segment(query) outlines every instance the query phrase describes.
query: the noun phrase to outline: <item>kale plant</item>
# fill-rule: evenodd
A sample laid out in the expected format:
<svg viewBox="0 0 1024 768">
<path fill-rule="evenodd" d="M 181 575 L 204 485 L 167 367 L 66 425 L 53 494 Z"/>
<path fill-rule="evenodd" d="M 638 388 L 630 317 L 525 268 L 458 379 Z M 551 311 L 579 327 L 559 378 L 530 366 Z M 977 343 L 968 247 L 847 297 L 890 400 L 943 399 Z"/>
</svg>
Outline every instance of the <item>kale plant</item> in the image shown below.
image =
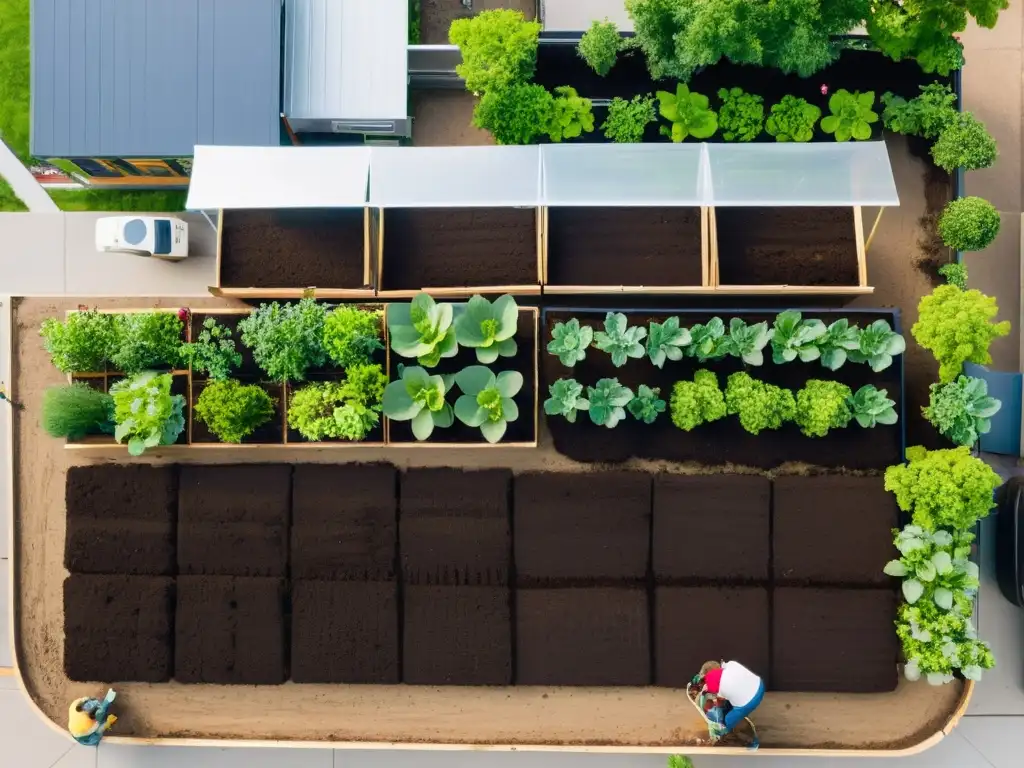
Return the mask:
<svg viewBox="0 0 1024 768">
<path fill-rule="evenodd" d="M 422 367 L 433 367 L 438 365 L 441 359 L 454 357 L 458 350 L 456 329 L 453 323 L 454 307 L 447 303 L 438 304 L 427 293 L 420 293 L 408 304 L 389 304 L 387 312 L 387 318 L 391 348 L 398 356 L 416 359 Z"/>
<path fill-rule="evenodd" d="M 328 358 L 323 345 L 326 308 L 312 299 L 304 299 L 297 303 L 280 304 L 276 302 L 262 305 L 249 316 L 240 321 L 238 326 L 243 344 L 252 350 L 255 361 L 272 381 L 304 381 L 308 369 L 322 367 Z"/>
<path fill-rule="evenodd" d="M 790 95 L 785 95 L 778 104 L 772 106 L 766 122 L 766 131 L 775 138 L 777 142 L 809 142 L 813 137 L 814 129 L 821 116 L 821 109 L 803 99 Z"/>
<path fill-rule="evenodd" d="M 565 322 L 557 322 L 552 329 L 552 339 L 547 346 L 548 352 L 557 356 L 562 365 L 571 368 L 586 358 L 586 349 L 591 345 L 594 334 L 593 329 L 588 326 L 581 326 L 578 319 L 573 318 Z"/>
<path fill-rule="evenodd" d="M 774 321 L 771 341 L 774 364 L 782 364 L 794 361 L 798 358 L 802 362 L 811 362 L 820 358 L 821 350 L 816 342 L 827 333 L 827 328 L 821 320 L 815 319 L 804 320 L 800 311 L 789 310 L 779 313 Z"/>
<path fill-rule="evenodd" d="M 552 112 L 546 132 L 553 142 L 559 142 L 564 139 L 577 138 L 584 132 L 588 133 L 594 131 L 594 122 L 591 99 L 580 97 L 575 88 L 569 86 L 559 86 L 554 89 L 555 93 Z"/>
<path fill-rule="evenodd" d="M 718 128 L 718 119 L 716 113 L 710 108 L 708 97 L 699 93 L 692 93 L 686 84 L 679 83 L 675 93 L 664 91 L 657 91 L 656 95 L 659 102 L 659 113 L 671 122 L 671 126 L 661 126 L 661 133 L 671 138 L 672 142 L 681 142 L 688 137 L 699 139 L 707 139 L 714 135 Z"/>
<path fill-rule="evenodd" d="M 991 425 L 990 420 L 999 410 L 1002 404 L 999 400 L 988 395 L 986 382 L 982 379 L 961 375 L 954 382 L 931 384 L 929 406 L 922 409 L 924 417 L 944 436 L 957 445 L 973 447 L 981 435 L 989 432 Z"/>
<path fill-rule="evenodd" d="M 877 424 L 890 425 L 897 423 L 898 417 L 894 407 L 895 401 L 887 397 L 887 389 L 878 390 L 874 385 L 863 385 L 848 400 L 847 405 L 854 418 L 862 428 L 874 428 Z"/>
<path fill-rule="evenodd" d="M 825 133 L 833 134 L 836 141 L 861 140 L 871 139 L 872 131 L 871 125 L 878 121 L 878 115 L 872 109 L 876 95 L 872 91 L 851 93 L 844 89 L 839 89 L 829 98 L 829 107 L 831 114 L 822 119 L 821 128 Z"/>
<path fill-rule="evenodd" d="M 951 532 L 943 530 L 930 532 L 912 524 L 894 532 L 894 543 L 900 554 L 899 558 L 888 562 L 883 570 L 885 574 L 903 579 L 902 592 L 908 604 L 913 605 L 923 598 L 933 602 L 939 609 L 969 616 L 979 584 L 978 566 L 969 560 L 974 535 L 969 532 Z"/>
<path fill-rule="evenodd" d="M 204 321 L 197 340 L 182 345 L 181 354 L 183 362 L 191 366 L 193 372 L 206 373 L 208 378 L 216 380 L 227 380 L 234 369 L 242 365 L 242 356 L 236 349 L 231 329 L 217 322 L 215 318 L 209 316 Z"/>
<path fill-rule="evenodd" d="M 615 63 L 623 42 L 615 23 L 606 19 L 602 21 L 594 20 L 588 30 L 582 35 L 577 47 L 578 54 L 593 70 L 597 74 L 602 77 L 606 76 Z"/>
<path fill-rule="evenodd" d="M 460 345 L 475 349 L 477 360 L 486 365 L 494 362 L 500 357 L 513 357 L 517 351 L 517 344 L 514 338 L 517 328 L 519 311 L 514 298 L 508 294 L 498 298 L 492 303 L 484 297 L 478 295 L 472 297 L 464 309 L 455 317 L 454 324 L 456 340 Z"/>
<path fill-rule="evenodd" d="M 719 386 L 717 376 L 711 371 L 702 369 L 695 372 L 693 381 L 679 381 L 674 384 L 670 402 L 670 411 L 672 422 L 678 428 L 687 432 L 702 424 L 723 418 L 728 413 L 724 396 Z"/>
<path fill-rule="evenodd" d="M 475 365 L 465 368 L 456 375 L 455 380 L 463 394 L 457 399 L 454 410 L 455 416 L 469 427 L 479 427 L 484 438 L 489 443 L 498 443 L 505 434 L 508 423 L 517 420 L 519 413 L 518 407 L 513 399 L 520 391 L 523 385 L 523 375 L 515 371 L 504 371 L 496 375 L 484 366 Z"/>
<path fill-rule="evenodd" d="M 954 121 L 958 113 L 956 107 L 956 96 L 950 87 L 943 83 L 930 83 L 920 87 L 921 94 L 908 101 L 887 91 L 881 98 L 884 108 L 882 116 L 884 127 L 899 134 L 918 136 L 931 140 L 936 139 L 944 128 Z"/>
<path fill-rule="evenodd" d="M 381 326 L 381 312 L 346 305 L 338 307 L 325 316 L 323 344 L 329 358 L 337 367 L 346 368 L 353 365 L 370 363 L 375 352 L 383 349 Z"/>
<path fill-rule="evenodd" d="M 609 354 L 613 365 L 618 368 L 624 366 L 629 358 L 642 358 L 645 354 L 645 348 L 643 342 L 647 335 L 647 329 L 641 326 L 627 327 L 627 317 L 622 313 L 614 313 L 608 312 L 604 324 L 604 331 L 599 331 L 594 334 L 594 347 Z"/>
<path fill-rule="evenodd" d="M 850 352 L 860 349 L 860 329 L 855 325 L 850 325 L 846 318 L 842 318 L 835 321 L 828 326 L 826 331 L 816 342 L 819 349 L 821 362 L 824 367 L 833 371 L 837 370 L 845 364 L 849 357 Z"/>
<path fill-rule="evenodd" d="M 654 103 L 654 98 L 649 95 L 638 95 L 627 101 L 619 97 L 614 97 L 609 105 L 607 117 L 601 128 L 605 137 L 617 143 L 639 143 L 643 141 L 646 126 L 657 119 Z"/>
<path fill-rule="evenodd" d="M 598 380 L 596 386 L 587 388 L 589 407 L 588 413 L 592 422 L 597 425 L 612 428 L 616 427 L 625 417 L 625 407 L 632 401 L 634 394 L 631 389 L 620 384 L 617 378 L 606 378 Z"/>
<path fill-rule="evenodd" d="M 69 385 L 49 387 L 43 392 L 41 425 L 50 437 L 78 440 L 90 434 L 112 434 L 114 429 L 113 419 L 114 403 L 110 396 L 84 383 L 74 383 Z"/>
<path fill-rule="evenodd" d="M 195 417 L 208 427 L 210 431 L 224 443 L 241 443 L 244 438 L 254 433 L 258 428 L 274 417 L 276 401 L 263 389 L 256 385 L 244 385 L 233 379 L 211 381 L 205 386 L 195 403 Z"/>
<path fill-rule="evenodd" d="M 769 343 L 774 333 L 773 329 L 769 329 L 767 323 L 763 321 L 749 326 L 741 318 L 731 318 L 728 335 L 724 340 L 724 347 L 727 353 L 742 360 L 747 365 L 759 366 L 763 365 L 763 350 Z"/>
<path fill-rule="evenodd" d="M 867 363 L 875 373 L 880 372 L 891 366 L 893 356 L 901 354 L 905 351 L 906 346 L 904 337 L 892 330 L 888 322 L 880 319 L 873 322 L 859 332 L 857 348 L 848 350 L 848 357 L 851 362 L 858 363 Z"/>
<path fill-rule="evenodd" d="M 719 89 L 718 96 L 722 103 L 718 113 L 719 127 L 722 131 L 723 138 L 728 141 L 750 142 L 762 132 L 764 125 L 764 106 L 763 97 L 745 92 L 740 88 L 734 87 L 730 89 Z"/>
<path fill-rule="evenodd" d="M 969 171 L 990 168 L 994 163 L 998 154 L 996 143 L 984 124 L 971 113 L 959 113 L 942 131 L 931 149 L 931 155 L 936 165 L 950 173 L 959 168 Z"/>
<path fill-rule="evenodd" d="M 131 378 L 123 379 L 113 384 L 110 389 L 114 404 L 115 439 L 119 444 L 127 440 L 129 455 L 139 456 L 148 448 L 174 444 L 185 427 L 184 415 L 185 399 L 183 395 L 171 395 L 172 378 L 170 374 L 161 374 L 154 371 L 147 371 Z"/>
<path fill-rule="evenodd" d="M 109 360 L 115 369 L 130 375 L 149 369 L 172 369 L 181 362 L 182 335 L 184 324 L 176 312 L 154 312 L 116 314 L 114 318 L 115 346 Z"/>
<path fill-rule="evenodd" d="M 785 423 L 794 420 L 796 404 L 794 397 L 790 390 L 766 383 L 751 377 L 746 372 L 738 372 L 729 376 L 725 393 L 725 401 L 728 415 L 738 415 L 742 427 L 748 432 L 755 435 L 766 429 L 778 429 Z"/>
<path fill-rule="evenodd" d="M 687 347 L 691 342 L 690 330 L 680 326 L 680 317 L 673 316 L 666 319 L 664 323 L 652 321 L 649 326 L 646 345 L 647 354 L 653 364 L 660 369 L 664 366 L 666 360 L 677 361 L 681 360 Z"/>
<path fill-rule="evenodd" d="M 583 386 L 574 379 L 563 379 L 556 381 L 548 387 L 550 396 L 544 403 L 544 410 L 547 415 L 556 416 L 563 416 L 569 423 L 575 423 L 578 411 L 587 411 L 589 407 L 589 401 L 583 397 Z"/>
<path fill-rule="evenodd" d="M 666 402 L 659 397 L 660 389 L 640 384 L 635 395 L 626 406 L 628 411 L 634 418 L 647 424 L 652 424 L 660 414 L 666 410 Z"/>
<path fill-rule="evenodd" d="M 803 434 L 809 437 L 825 437 L 831 428 L 845 428 L 853 417 L 848 404 L 852 392 L 848 386 L 835 381 L 809 380 L 796 396 L 795 422 L 800 426 Z"/>
<path fill-rule="evenodd" d="M 46 351 L 50 354 L 53 365 L 63 373 L 84 372 L 101 372 L 113 351 L 116 338 L 113 315 L 93 309 L 69 313 L 64 323 L 52 317 L 43 321 L 40 331 Z"/>
<path fill-rule="evenodd" d="M 423 367 L 398 365 L 399 380 L 389 383 L 384 391 L 382 402 L 384 415 L 394 421 L 410 421 L 413 434 L 417 440 L 423 441 L 430 437 L 435 427 L 448 429 L 454 422 L 454 412 L 451 405 L 445 401 L 445 396 L 454 383 L 454 376 L 429 375 Z"/>
<path fill-rule="evenodd" d="M 725 336 L 725 326 L 720 317 L 713 317 L 705 324 L 696 324 L 690 328 L 691 341 L 686 350 L 687 356 L 696 358 L 700 362 L 721 359 L 728 354 L 728 341 Z"/>
</svg>

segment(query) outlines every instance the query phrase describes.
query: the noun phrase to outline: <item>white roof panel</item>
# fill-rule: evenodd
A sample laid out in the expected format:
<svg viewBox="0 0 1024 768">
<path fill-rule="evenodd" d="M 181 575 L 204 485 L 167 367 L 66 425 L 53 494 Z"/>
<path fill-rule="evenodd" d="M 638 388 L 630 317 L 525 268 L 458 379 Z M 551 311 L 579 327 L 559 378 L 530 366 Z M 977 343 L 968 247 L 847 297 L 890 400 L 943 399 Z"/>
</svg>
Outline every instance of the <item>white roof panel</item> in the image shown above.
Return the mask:
<svg viewBox="0 0 1024 768">
<path fill-rule="evenodd" d="M 541 148 L 537 146 L 455 146 L 451 147 L 372 147 L 369 202 L 373 207 L 442 207 L 447 208 L 536 206 L 541 204 Z"/>
<path fill-rule="evenodd" d="M 265 208 L 328 208 L 365 207 L 369 173 L 370 147 L 256 147 L 196 146 L 186 208 L 195 210 Z"/>
</svg>

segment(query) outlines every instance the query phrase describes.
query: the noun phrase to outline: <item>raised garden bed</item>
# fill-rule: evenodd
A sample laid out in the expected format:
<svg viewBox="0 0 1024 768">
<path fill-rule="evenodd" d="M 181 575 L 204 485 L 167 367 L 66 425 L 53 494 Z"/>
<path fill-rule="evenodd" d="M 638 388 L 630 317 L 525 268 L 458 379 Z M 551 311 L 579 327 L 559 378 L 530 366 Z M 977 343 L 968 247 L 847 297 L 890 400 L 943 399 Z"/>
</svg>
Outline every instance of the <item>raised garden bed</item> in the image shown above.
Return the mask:
<svg viewBox="0 0 1024 768">
<path fill-rule="evenodd" d="M 244 298 L 298 298 L 311 293 L 319 298 L 365 298 L 374 296 L 371 262 L 370 227 L 371 217 L 369 207 L 360 209 L 230 210 L 220 212 L 218 232 L 216 295 Z"/>
</svg>

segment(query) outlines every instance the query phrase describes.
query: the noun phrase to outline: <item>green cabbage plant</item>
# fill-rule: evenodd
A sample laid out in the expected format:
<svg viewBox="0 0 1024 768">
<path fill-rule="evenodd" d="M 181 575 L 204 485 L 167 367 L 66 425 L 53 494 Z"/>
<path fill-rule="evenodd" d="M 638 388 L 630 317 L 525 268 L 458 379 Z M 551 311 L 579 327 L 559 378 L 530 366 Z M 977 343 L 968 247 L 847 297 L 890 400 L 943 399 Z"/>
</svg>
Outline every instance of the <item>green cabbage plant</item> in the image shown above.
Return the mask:
<svg viewBox="0 0 1024 768">
<path fill-rule="evenodd" d="M 929 406 L 922 409 L 924 417 L 944 436 L 957 445 L 973 447 L 981 435 L 989 432 L 991 425 L 990 419 L 1001 409 L 1001 401 L 988 395 L 987 384 L 983 379 L 961 375 L 954 382 L 931 384 Z"/>
<path fill-rule="evenodd" d="M 394 421 L 410 421 L 413 434 L 417 440 L 423 441 L 429 438 L 435 428 L 449 428 L 454 422 L 454 410 L 444 399 L 454 382 L 454 376 L 430 375 L 424 368 L 417 366 L 407 367 L 399 364 L 398 369 L 399 380 L 389 383 L 384 391 L 382 405 L 385 416 Z"/>
<path fill-rule="evenodd" d="M 931 351 L 939 364 L 940 382 L 952 382 L 962 371 L 963 363 L 968 362 L 984 365 L 992 361 L 989 351 L 990 344 L 996 338 L 1008 335 L 1010 331 L 1009 321 L 993 323 L 992 319 L 999 313 L 995 300 L 974 289 L 964 291 L 953 285 L 939 285 L 930 295 L 922 298 L 918 308 L 919 318 L 910 331 L 918 344 Z"/>
<path fill-rule="evenodd" d="M 708 97 L 699 93 L 691 92 L 686 84 L 679 83 L 675 93 L 664 91 L 657 91 L 656 95 L 659 102 L 659 113 L 671 122 L 671 126 L 662 126 L 661 133 L 671 138 L 672 142 L 681 142 L 688 137 L 699 139 L 707 139 L 714 135 L 718 128 L 718 119 L 716 113 L 710 108 Z"/>
<path fill-rule="evenodd" d="M 559 86 L 554 89 L 555 94 L 551 116 L 546 132 L 553 142 L 560 142 L 564 139 L 577 138 L 584 132 L 588 133 L 594 131 L 594 120 L 591 100 L 580 96 L 572 86 Z"/>
<path fill-rule="evenodd" d="M 954 681 L 954 672 L 960 672 L 966 679 L 977 681 L 981 679 L 983 671 L 994 667 L 995 659 L 988 645 L 979 639 L 969 615 L 943 611 L 932 601 L 919 601 L 913 605 L 904 602 L 898 609 L 896 630 L 905 660 L 904 674 L 908 681 L 915 682 L 923 677 L 932 685 L 941 685 Z"/>
<path fill-rule="evenodd" d="M 872 130 L 871 125 L 879 120 L 878 114 L 872 110 L 875 98 L 874 91 L 851 93 L 845 89 L 839 89 L 829 98 L 829 107 L 831 114 L 821 119 L 821 128 L 825 133 L 833 134 L 836 141 L 861 140 L 871 139 Z"/>
<path fill-rule="evenodd" d="M 723 418 L 727 413 L 724 395 L 719 386 L 717 376 L 709 370 L 701 369 L 695 372 L 693 381 L 679 381 L 674 384 L 670 402 L 670 411 L 672 422 L 678 428 L 687 432 L 702 424 Z"/>
<path fill-rule="evenodd" d="M 795 422 L 800 426 L 803 434 L 809 437 L 825 437 L 830 429 L 846 427 L 853 417 L 848 404 L 852 394 L 848 386 L 835 381 L 808 380 L 803 388 L 797 393 L 796 402 Z"/>
<path fill-rule="evenodd" d="M 811 362 L 820 358 L 821 350 L 817 343 L 826 333 L 827 329 L 823 322 L 817 319 L 802 319 L 801 311 L 787 310 L 777 315 L 773 325 L 771 340 L 773 361 L 776 365 L 791 362 L 798 358 L 802 362 Z"/>
<path fill-rule="evenodd" d="M 629 358 L 639 359 L 645 355 L 645 348 L 643 342 L 647 335 L 647 329 L 641 326 L 628 327 L 626 314 L 608 312 L 604 324 L 604 330 L 594 334 L 594 346 L 610 355 L 613 366 L 620 367 L 624 366 Z"/>
<path fill-rule="evenodd" d="M 574 379 L 566 379 L 562 378 L 549 385 L 550 397 L 544 401 L 544 410 L 547 415 L 564 417 L 569 423 L 575 423 L 578 411 L 588 411 L 590 402 L 583 396 L 583 386 Z"/>
<path fill-rule="evenodd" d="M 874 385 L 863 385 L 848 400 L 847 405 L 854 418 L 862 428 L 872 428 L 879 424 L 890 425 L 897 423 L 898 417 L 894 407 L 895 401 L 887 397 L 887 389 L 878 390 Z"/>
<path fill-rule="evenodd" d="M 718 113 L 719 126 L 726 141 L 750 142 L 762 132 L 764 125 L 764 104 L 761 96 L 744 92 L 741 88 L 734 87 L 729 89 L 719 89 L 718 96 L 722 103 Z"/>
<path fill-rule="evenodd" d="M 666 319 L 664 323 L 660 323 L 653 321 L 649 324 L 646 346 L 647 355 L 655 367 L 662 368 L 666 360 L 677 361 L 681 360 L 687 347 L 691 342 L 690 330 L 680 326 L 680 318 L 674 316 Z"/>
<path fill-rule="evenodd" d="M 979 567 L 968 559 L 975 536 L 969 532 L 929 531 L 912 524 L 894 532 L 894 543 L 900 554 L 899 558 L 888 562 L 883 570 L 887 575 L 902 578 L 902 590 L 905 600 L 912 605 L 923 599 L 932 601 L 943 611 L 954 611 L 969 616 L 979 585 Z"/>
<path fill-rule="evenodd" d="M 848 350 L 848 357 L 851 362 L 858 363 L 867 363 L 874 372 L 879 372 L 889 367 L 892 363 L 893 356 L 901 354 L 905 351 L 906 345 L 904 337 L 892 330 L 887 321 L 879 319 L 859 331 L 858 338 L 858 347 Z"/>
<path fill-rule="evenodd" d="M 770 114 L 766 121 L 766 131 L 775 138 L 776 142 L 809 142 L 813 137 L 814 129 L 821 115 L 821 109 L 803 99 L 790 95 L 785 95 L 778 104 L 771 106 Z"/>
<path fill-rule="evenodd" d="M 794 420 L 796 404 L 793 394 L 790 390 L 766 383 L 751 377 L 746 372 L 738 372 L 729 376 L 725 393 L 725 402 L 729 415 L 738 415 L 742 427 L 748 432 L 755 435 L 766 429 L 778 429 L 785 423 Z"/>
<path fill-rule="evenodd" d="M 625 407 L 632 401 L 634 394 L 631 389 L 620 384 L 617 378 L 605 378 L 599 380 L 595 386 L 587 388 L 589 407 L 588 413 L 592 422 L 596 425 L 614 429 L 626 416 Z"/>
<path fill-rule="evenodd" d="M 508 423 L 516 420 L 519 414 L 518 407 L 513 399 L 523 387 L 523 375 L 515 371 L 505 371 L 496 375 L 485 366 L 468 366 L 456 375 L 455 380 L 463 394 L 457 399 L 454 411 L 457 418 L 467 426 L 480 428 L 482 435 L 488 443 L 498 443 L 505 434 Z"/>
<path fill-rule="evenodd" d="M 833 371 L 842 367 L 849 358 L 850 352 L 860 349 L 860 329 L 855 325 L 851 325 L 845 317 L 830 323 L 824 334 L 817 339 L 817 345 L 820 351 L 820 357 L 823 367 Z"/>
<path fill-rule="evenodd" d="M 742 360 L 747 365 L 759 366 L 763 365 L 763 350 L 771 340 L 774 332 L 765 321 L 749 325 L 739 318 L 731 318 L 728 335 L 724 340 L 724 347 L 727 353 Z"/>
<path fill-rule="evenodd" d="M 588 326 L 582 326 L 577 318 L 573 318 L 565 322 L 557 322 L 552 329 L 552 339 L 547 346 L 548 352 L 557 356 L 562 365 L 571 368 L 586 358 L 586 349 L 591 345 L 594 335 L 593 329 Z"/>
<path fill-rule="evenodd" d="M 492 303 L 484 297 L 478 295 L 471 298 L 465 308 L 454 320 L 454 326 L 457 344 L 475 349 L 477 359 L 480 363 L 489 364 L 494 362 L 500 357 L 513 357 L 517 351 L 517 344 L 514 338 L 517 328 L 519 311 L 514 298 L 509 295 L 500 296 Z"/>
<path fill-rule="evenodd" d="M 129 455 L 140 456 L 147 448 L 174 444 L 185 427 L 184 414 L 185 396 L 171 394 L 172 378 L 170 374 L 148 371 L 116 382 L 109 388 L 114 404 L 115 438 L 119 444 L 127 440 Z"/>
<path fill-rule="evenodd" d="M 660 414 L 666 410 L 666 402 L 660 398 L 660 389 L 640 384 L 633 398 L 629 402 L 626 407 L 630 414 L 636 419 L 646 424 L 652 424 Z"/>
<path fill-rule="evenodd" d="M 700 362 L 720 359 L 728 354 L 728 349 L 724 322 L 718 317 L 713 317 L 705 324 L 696 324 L 690 328 L 691 341 L 686 350 L 687 356 L 695 358 Z"/>
<path fill-rule="evenodd" d="M 436 367 L 442 358 L 451 358 L 457 354 L 458 348 L 453 305 L 448 303 L 436 303 L 432 297 L 425 293 L 419 293 L 410 304 L 401 303 L 389 304 L 387 311 L 387 318 L 391 349 L 401 357 L 415 358 L 422 367 Z"/>
</svg>

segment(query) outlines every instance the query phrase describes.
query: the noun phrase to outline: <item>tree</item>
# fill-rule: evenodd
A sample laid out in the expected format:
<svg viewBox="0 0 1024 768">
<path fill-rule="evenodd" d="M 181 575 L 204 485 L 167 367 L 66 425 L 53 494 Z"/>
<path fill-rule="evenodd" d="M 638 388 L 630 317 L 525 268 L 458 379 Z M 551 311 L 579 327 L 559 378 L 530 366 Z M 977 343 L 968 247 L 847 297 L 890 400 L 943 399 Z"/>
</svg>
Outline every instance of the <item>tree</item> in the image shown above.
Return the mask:
<svg viewBox="0 0 1024 768">
<path fill-rule="evenodd" d="M 496 90 L 487 91 L 476 106 L 473 118 L 474 125 L 490 132 L 498 144 L 509 145 L 521 145 L 533 143 L 548 131 L 554 109 L 554 97 L 541 85 L 523 83 Z"/>
<path fill-rule="evenodd" d="M 462 63 L 456 66 L 456 73 L 465 80 L 467 89 L 477 94 L 527 81 L 532 78 L 535 70 L 540 23 L 525 20 L 521 11 L 499 9 L 484 11 L 471 18 L 454 20 L 449 31 L 449 41 L 460 48 Z"/>
</svg>

